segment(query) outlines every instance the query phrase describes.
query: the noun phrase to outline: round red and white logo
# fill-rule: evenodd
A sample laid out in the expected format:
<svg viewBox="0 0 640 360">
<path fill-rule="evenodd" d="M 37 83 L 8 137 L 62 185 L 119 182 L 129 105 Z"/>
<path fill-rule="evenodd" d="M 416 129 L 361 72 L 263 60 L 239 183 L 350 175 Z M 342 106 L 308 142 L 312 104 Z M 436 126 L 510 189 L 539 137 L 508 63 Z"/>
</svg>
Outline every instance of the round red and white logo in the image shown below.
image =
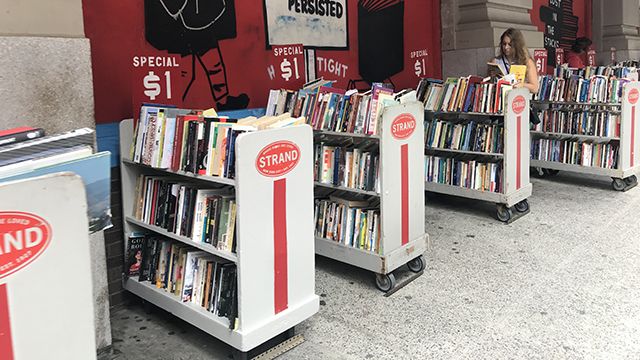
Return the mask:
<svg viewBox="0 0 640 360">
<path fill-rule="evenodd" d="M 263 175 L 269 177 L 276 177 L 284 175 L 294 169 L 300 161 L 300 150 L 298 146 L 292 142 L 288 141 L 277 141 L 266 146 L 260 151 L 256 159 L 256 169 Z"/>
<path fill-rule="evenodd" d="M 25 267 L 32 262 L 45 251 L 51 240 L 52 232 L 51 227 L 47 221 L 36 215 L 24 212 L 0 212 L 0 278 L 7 276 Z"/>
<path fill-rule="evenodd" d="M 632 88 L 634 89 L 631 89 L 628 95 L 628 100 L 630 104 L 634 105 L 637 103 L 640 96 L 640 92 L 636 88 Z"/>
<path fill-rule="evenodd" d="M 520 95 L 516 97 L 515 97 L 512 103 L 512 109 L 516 115 L 520 114 L 524 111 L 526 102 L 524 97 Z"/>
<path fill-rule="evenodd" d="M 408 138 L 414 131 L 416 127 L 416 120 L 413 115 L 407 113 L 403 113 L 398 116 L 392 121 L 391 126 L 391 133 L 394 138 L 400 140 Z"/>
</svg>

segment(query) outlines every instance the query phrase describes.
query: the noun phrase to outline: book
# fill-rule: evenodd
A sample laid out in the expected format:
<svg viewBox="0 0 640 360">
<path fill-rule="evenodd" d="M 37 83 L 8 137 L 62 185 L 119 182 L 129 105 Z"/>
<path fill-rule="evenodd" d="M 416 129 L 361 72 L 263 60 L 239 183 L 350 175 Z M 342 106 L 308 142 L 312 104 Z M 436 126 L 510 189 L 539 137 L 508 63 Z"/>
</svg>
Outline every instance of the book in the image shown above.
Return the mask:
<svg viewBox="0 0 640 360">
<path fill-rule="evenodd" d="M 490 72 L 494 72 L 500 77 L 501 77 L 507 74 L 507 71 L 505 67 L 501 64 L 494 62 L 495 61 L 491 61 L 487 63 Z"/>
<path fill-rule="evenodd" d="M 0 146 L 3 146 L 25 141 L 42 137 L 45 135 L 45 131 L 41 128 L 23 127 L 19 127 L 17 128 L 9 129 L 0 131 Z"/>
<path fill-rule="evenodd" d="M 143 259 L 143 255 L 145 244 L 145 235 L 143 234 L 132 233 L 128 238 L 127 247 L 127 251 L 125 267 L 124 272 L 127 277 L 139 276 L 142 264 Z"/>
<path fill-rule="evenodd" d="M 515 64 L 510 66 L 509 74 L 511 74 L 515 75 L 516 81 L 522 83 L 524 83 L 526 75 L 527 67 L 526 65 L 515 65 Z"/>
</svg>

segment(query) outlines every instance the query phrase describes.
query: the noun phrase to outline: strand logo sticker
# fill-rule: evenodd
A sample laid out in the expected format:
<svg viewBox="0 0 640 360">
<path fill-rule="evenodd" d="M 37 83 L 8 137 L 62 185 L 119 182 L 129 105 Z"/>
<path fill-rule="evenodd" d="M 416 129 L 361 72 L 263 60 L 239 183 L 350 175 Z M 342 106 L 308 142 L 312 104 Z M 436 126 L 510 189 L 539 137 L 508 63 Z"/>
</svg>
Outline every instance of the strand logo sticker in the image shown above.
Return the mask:
<svg viewBox="0 0 640 360">
<path fill-rule="evenodd" d="M 628 100 L 630 104 L 634 105 L 637 103 L 640 96 L 640 92 L 636 88 L 632 88 L 634 89 L 631 89 L 628 95 Z"/>
<path fill-rule="evenodd" d="M 36 215 L 24 212 L 0 212 L 0 279 L 9 275 L 25 267 L 32 262 L 45 251 L 50 243 L 52 232 L 51 227 L 47 221 Z"/>
<path fill-rule="evenodd" d="M 292 142 L 288 141 L 276 141 L 264 147 L 257 155 L 255 165 L 258 172 L 267 177 L 278 177 L 286 174 L 296 167 L 300 160 L 300 148 Z"/>
<path fill-rule="evenodd" d="M 392 122 L 391 127 L 391 132 L 393 137 L 398 140 L 402 140 L 408 138 L 414 131 L 416 127 L 416 120 L 414 116 L 408 113 L 398 115 Z"/>
<path fill-rule="evenodd" d="M 519 95 L 513 100 L 512 105 L 512 109 L 516 115 L 520 114 L 524 111 L 526 102 L 523 96 Z"/>
</svg>

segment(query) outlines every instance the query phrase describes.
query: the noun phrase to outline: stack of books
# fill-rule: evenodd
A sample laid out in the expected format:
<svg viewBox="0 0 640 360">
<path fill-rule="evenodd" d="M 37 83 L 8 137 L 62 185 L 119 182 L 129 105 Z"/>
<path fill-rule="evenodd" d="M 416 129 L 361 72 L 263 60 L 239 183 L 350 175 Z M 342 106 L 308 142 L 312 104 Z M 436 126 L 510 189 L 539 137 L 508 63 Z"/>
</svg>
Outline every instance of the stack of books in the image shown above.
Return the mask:
<svg viewBox="0 0 640 360">
<path fill-rule="evenodd" d="M 85 188 L 88 205 L 89 228 L 90 232 L 103 230 L 111 226 L 110 182 L 110 152 L 94 153 L 95 131 L 89 128 L 83 128 L 58 134 L 46 136 L 42 128 L 22 127 L 0 131 L 0 181 L 8 181 L 29 178 L 54 173 L 68 171 L 73 172 L 82 177 Z"/>
</svg>

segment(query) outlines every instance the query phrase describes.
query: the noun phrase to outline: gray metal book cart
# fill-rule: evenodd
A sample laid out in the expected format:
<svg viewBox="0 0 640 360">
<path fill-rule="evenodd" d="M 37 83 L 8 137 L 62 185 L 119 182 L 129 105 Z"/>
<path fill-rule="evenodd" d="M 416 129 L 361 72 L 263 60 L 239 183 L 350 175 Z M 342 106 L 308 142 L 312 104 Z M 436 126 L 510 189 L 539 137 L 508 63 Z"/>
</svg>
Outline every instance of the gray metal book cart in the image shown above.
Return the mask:
<svg viewBox="0 0 640 360">
<path fill-rule="evenodd" d="M 612 177 L 612 188 L 617 191 L 625 191 L 637 185 L 637 175 L 640 170 L 640 127 L 638 123 L 640 112 L 640 105 L 638 101 L 640 93 L 640 83 L 636 81 L 626 83 L 623 87 L 621 103 L 591 103 L 548 101 L 534 101 L 534 107 L 541 110 L 557 109 L 558 111 L 579 112 L 607 112 L 620 115 L 619 136 L 600 136 L 592 134 L 576 134 L 560 132 L 538 131 L 531 131 L 531 139 L 543 139 L 566 140 L 578 143 L 612 144 L 617 147 L 614 163 L 610 167 L 602 166 L 594 166 L 564 162 L 558 158 L 552 160 L 547 156 L 533 154 L 530 166 L 542 169 L 544 175 L 556 175 L 559 171 L 563 171 Z"/>
<path fill-rule="evenodd" d="M 425 176 L 424 187 L 426 191 L 450 195 L 496 203 L 497 209 L 496 215 L 499 220 L 508 223 L 529 212 L 528 198 L 532 193 L 532 187 L 529 176 L 529 102 L 530 95 L 526 89 L 514 89 L 507 93 L 503 114 L 468 112 L 426 112 L 427 120 L 438 119 L 460 122 L 474 121 L 478 123 L 497 121 L 504 127 L 502 153 L 496 153 L 459 150 L 425 146 L 425 154 L 438 156 L 446 158 L 461 157 L 499 164 L 501 171 L 499 175 L 501 180 L 501 185 L 496 187 L 496 191 L 481 190 L 472 186 L 461 186 L 437 181 L 430 181 L 429 176 Z"/>
<path fill-rule="evenodd" d="M 317 254 L 365 269 L 375 273 L 376 286 L 382 291 L 389 292 L 397 288 L 397 282 L 393 271 L 406 264 L 411 271 L 421 275 L 425 267 L 425 260 L 423 254 L 426 250 L 428 236 L 425 231 L 425 217 L 423 182 L 424 164 L 421 152 L 424 143 L 423 116 L 422 104 L 414 101 L 405 104 L 388 106 L 384 108 L 382 115 L 380 135 L 365 135 L 317 131 L 315 137 L 316 142 L 333 140 L 339 143 L 361 144 L 367 142 L 379 148 L 379 191 L 370 191 L 316 182 L 316 196 L 331 193 L 345 195 L 353 194 L 374 199 L 379 204 L 380 226 L 379 251 L 365 250 L 326 238 L 316 237 L 315 250 Z"/>
<path fill-rule="evenodd" d="M 133 136 L 133 120 L 126 120 L 120 123 L 120 139 L 125 248 L 129 233 L 142 231 L 162 235 L 207 253 L 222 261 L 237 264 L 237 298 L 238 308 L 237 325 L 230 324 L 228 319 L 217 316 L 196 304 L 188 303 L 149 282 L 130 278 L 124 280 L 124 288 L 145 300 L 158 306 L 230 345 L 240 353 L 239 358 L 246 358 L 248 352 L 263 343 L 291 329 L 317 312 L 319 308 L 319 299 L 315 292 L 315 266 L 313 246 L 313 153 L 311 128 L 306 125 L 244 133 L 238 136 L 235 146 L 235 163 L 236 175 L 234 179 L 212 176 L 203 176 L 181 171 L 175 172 L 143 165 L 132 161 L 129 155 Z M 237 204 L 237 215 L 235 227 L 237 232 L 237 253 L 219 250 L 211 245 L 169 232 L 163 228 L 146 223 L 134 217 L 136 180 L 140 174 L 161 176 L 201 184 L 203 188 L 223 188 L 234 194 Z"/>
</svg>

